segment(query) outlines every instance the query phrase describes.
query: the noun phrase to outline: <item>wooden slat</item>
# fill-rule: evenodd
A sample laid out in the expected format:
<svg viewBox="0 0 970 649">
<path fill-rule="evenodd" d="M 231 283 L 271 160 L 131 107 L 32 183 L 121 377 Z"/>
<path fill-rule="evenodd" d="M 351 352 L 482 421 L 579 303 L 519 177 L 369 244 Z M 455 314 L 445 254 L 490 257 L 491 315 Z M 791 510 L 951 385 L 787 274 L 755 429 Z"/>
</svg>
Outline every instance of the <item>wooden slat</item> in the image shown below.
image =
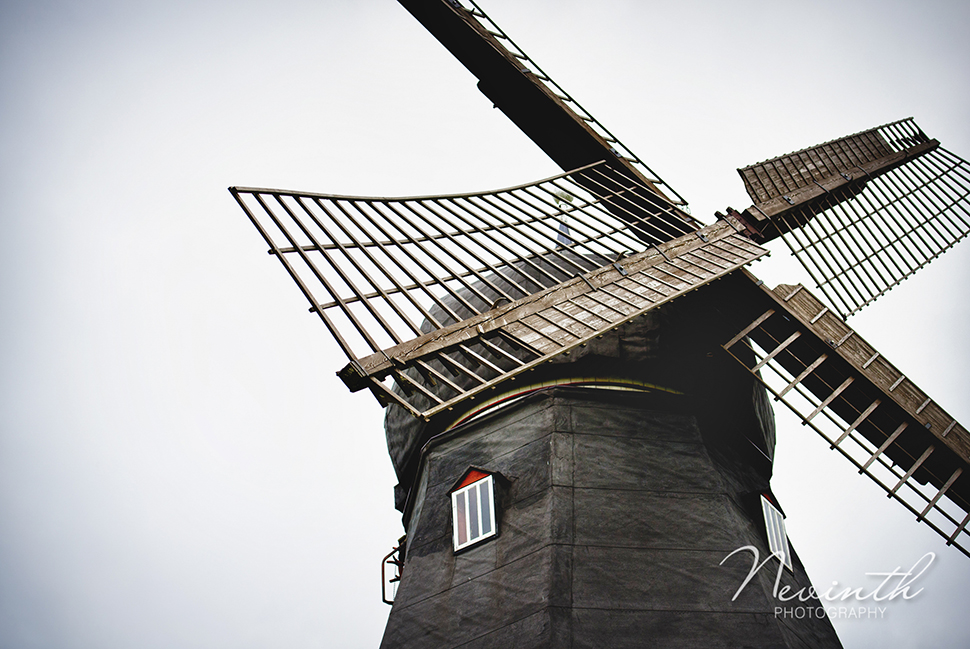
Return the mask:
<svg viewBox="0 0 970 649">
<path fill-rule="evenodd" d="M 866 410 L 862 412 L 858 418 L 848 427 L 843 431 L 839 438 L 832 443 L 830 448 L 834 448 L 838 445 L 868 417 L 882 402 L 880 399 L 876 399 Z"/>
<path fill-rule="evenodd" d="M 801 331 L 797 331 L 767 354 L 763 359 L 756 364 L 752 371 L 756 372 L 780 353 L 801 336 Z"/>
<path fill-rule="evenodd" d="M 905 483 L 934 451 L 935 447 L 931 445 L 924 452 L 920 457 L 900 479 L 888 495 L 890 496 L 896 493 L 901 486 Z"/>
<path fill-rule="evenodd" d="M 959 476 L 963 473 L 963 467 L 958 467 L 943 486 L 929 502 L 919 515 L 917 520 L 921 520 L 937 503 L 953 484 Z"/>
<path fill-rule="evenodd" d="M 782 398 L 793 388 L 802 381 L 825 361 L 829 357 L 825 354 L 822 354 L 811 364 L 793 380 L 778 394 L 778 399 Z"/>
<path fill-rule="evenodd" d="M 775 313 L 775 309 L 769 309 L 746 327 L 728 342 L 723 345 L 724 349 L 729 349 Z"/>
<path fill-rule="evenodd" d="M 855 377 L 849 376 L 845 381 L 820 403 L 818 407 L 806 418 L 806 422 L 810 421 L 829 405 L 846 389 L 855 381 Z"/>
<path fill-rule="evenodd" d="M 887 450 L 890 446 L 908 426 L 908 422 L 903 422 L 883 443 L 868 459 L 861 468 L 860 473 L 867 469 L 881 455 Z"/>
</svg>

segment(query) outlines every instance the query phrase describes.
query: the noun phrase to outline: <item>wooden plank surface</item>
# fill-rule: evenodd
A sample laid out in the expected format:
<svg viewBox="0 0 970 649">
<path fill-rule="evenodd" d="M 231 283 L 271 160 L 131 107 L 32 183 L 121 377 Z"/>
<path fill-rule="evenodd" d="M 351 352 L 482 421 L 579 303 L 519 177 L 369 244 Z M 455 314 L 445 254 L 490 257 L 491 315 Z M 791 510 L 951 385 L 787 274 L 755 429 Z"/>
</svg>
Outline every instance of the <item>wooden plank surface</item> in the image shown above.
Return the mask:
<svg viewBox="0 0 970 649">
<path fill-rule="evenodd" d="M 709 249 L 708 259 L 724 273 L 724 269 L 737 267 L 765 255 L 767 251 L 736 232 L 737 226 L 721 220 L 700 230 L 623 259 L 619 263 L 626 275 L 610 264 L 586 274 L 585 278 L 575 277 L 561 284 L 408 341 L 358 360 L 364 376 L 382 376 L 392 367 L 503 327 L 549 308 L 586 295 L 583 306 L 610 323 L 636 310 L 610 293 L 614 285 L 627 278 L 659 294 L 660 299 L 667 299 L 676 293 L 697 285 L 701 271 L 695 267 L 693 274 L 668 262 L 688 253 Z M 706 281 L 716 273 L 707 273 Z M 528 324 L 535 326 L 533 318 Z"/>
<path fill-rule="evenodd" d="M 851 364 L 853 368 L 880 390 L 888 400 L 894 401 L 919 423 L 966 462 L 970 462 L 970 435 L 965 427 L 959 423 L 898 369 L 831 311 L 822 312 L 825 308 L 824 304 L 808 290 L 803 287 L 796 292 L 794 286 L 780 285 L 772 291 L 776 299 L 807 328 L 832 347 L 835 352 Z"/>
<path fill-rule="evenodd" d="M 738 269 L 768 252 L 737 233 L 735 224 L 720 221 L 701 230 L 701 237 L 694 233 L 639 254 L 624 258 L 618 264 L 611 264 L 561 285 L 497 308 L 362 359 L 356 369 L 362 387 L 413 368 L 414 372 L 405 382 L 427 380 L 425 391 L 409 384 L 410 389 L 424 393 L 431 385 L 429 378 L 420 372 L 420 364 L 435 360 L 453 364 L 450 369 L 475 378 L 473 387 L 452 389 L 456 394 L 432 400 L 437 404 L 422 411 L 397 395 L 392 398 L 418 416 L 428 419 L 466 399 L 470 399 L 560 354 L 564 354 L 656 307 Z M 531 351 L 520 358 L 508 354 L 506 368 L 484 368 L 467 349 L 486 342 L 494 336 Z M 704 265 L 692 264 L 680 258 L 708 250 Z M 453 351 L 461 348 L 468 363 L 460 368 Z"/>
</svg>

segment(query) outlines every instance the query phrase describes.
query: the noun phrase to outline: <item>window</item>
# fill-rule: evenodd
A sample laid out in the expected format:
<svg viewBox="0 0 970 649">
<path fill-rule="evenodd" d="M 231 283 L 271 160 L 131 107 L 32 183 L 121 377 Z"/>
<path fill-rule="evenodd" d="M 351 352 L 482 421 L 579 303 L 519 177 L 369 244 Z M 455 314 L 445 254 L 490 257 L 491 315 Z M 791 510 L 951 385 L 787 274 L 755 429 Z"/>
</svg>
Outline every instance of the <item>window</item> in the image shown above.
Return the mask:
<svg viewBox="0 0 970 649">
<path fill-rule="evenodd" d="M 789 570 L 793 570 L 790 553 L 784 521 L 784 515 L 762 494 L 761 500 L 766 526 L 769 548 L 770 552 L 779 557 L 781 561 Z"/>
<path fill-rule="evenodd" d="M 470 546 L 493 536 L 497 533 L 495 520 L 494 497 L 494 479 L 492 475 L 476 470 L 471 470 L 451 494 L 452 498 L 454 541 L 454 547 L 456 551 Z"/>
</svg>

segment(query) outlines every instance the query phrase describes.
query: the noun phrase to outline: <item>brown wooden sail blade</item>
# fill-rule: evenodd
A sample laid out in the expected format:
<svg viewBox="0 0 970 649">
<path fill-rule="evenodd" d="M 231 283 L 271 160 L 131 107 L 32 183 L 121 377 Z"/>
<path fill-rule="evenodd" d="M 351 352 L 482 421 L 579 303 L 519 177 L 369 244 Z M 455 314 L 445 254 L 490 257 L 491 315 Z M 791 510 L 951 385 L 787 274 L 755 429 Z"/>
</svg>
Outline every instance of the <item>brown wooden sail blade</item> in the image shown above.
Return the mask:
<svg viewBox="0 0 970 649">
<path fill-rule="evenodd" d="M 821 436 L 900 503 L 970 557 L 970 535 L 965 528 L 970 517 L 970 448 L 969 432 L 804 287 L 783 285 L 771 290 L 752 279 L 746 303 L 752 313 L 760 313 L 722 346 L 754 374 L 775 396 Z"/>
<path fill-rule="evenodd" d="M 696 233 L 606 266 L 543 291 L 351 363 L 339 373 L 351 389 L 371 388 L 382 403 L 393 401 L 425 420 L 496 388 L 503 383 L 571 351 L 651 311 L 732 272 L 768 253 L 737 232 L 735 225 L 720 220 Z M 380 382 L 390 375 L 400 389 L 394 392 Z"/>
<path fill-rule="evenodd" d="M 375 353 L 580 276 L 666 240 L 666 235 L 654 226 L 661 220 L 678 223 L 680 210 L 629 180 L 624 188 L 612 184 L 607 166 L 601 163 L 538 182 L 492 192 L 396 199 L 351 197 L 268 189 L 234 188 L 230 190 L 269 245 L 269 252 L 279 259 L 352 362 Z M 652 196 L 657 210 L 646 217 L 635 208 L 644 191 Z"/>
<path fill-rule="evenodd" d="M 939 146 L 938 142 L 927 137 L 910 118 L 738 170 L 755 204 L 736 216 L 747 223 L 751 231 L 764 240 L 781 237 L 837 311 L 845 318 L 877 299 L 970 233 L 970 164 Z"/>
<path fill-rule="evenodd" d="M 400 0 L 401 4 L 410 12 L 479 80 L 478 88 L 531 139 L 565 171 L 604 160 L 615 183 L 630 179 L 647 191 L 687 210 L 686 201 L 557 84 L 472 1 L 461 2 L 449 0 Z M 695 229 L 701 225 L 684 210 L 677 213 L 686 228 Z M 652 211 L 652 201 L 646 200 L 635 205 L 638 211 L 648 214 Z M 674 238 L 684 231 L 673 228 L 666 238 Z"/>
</svg>

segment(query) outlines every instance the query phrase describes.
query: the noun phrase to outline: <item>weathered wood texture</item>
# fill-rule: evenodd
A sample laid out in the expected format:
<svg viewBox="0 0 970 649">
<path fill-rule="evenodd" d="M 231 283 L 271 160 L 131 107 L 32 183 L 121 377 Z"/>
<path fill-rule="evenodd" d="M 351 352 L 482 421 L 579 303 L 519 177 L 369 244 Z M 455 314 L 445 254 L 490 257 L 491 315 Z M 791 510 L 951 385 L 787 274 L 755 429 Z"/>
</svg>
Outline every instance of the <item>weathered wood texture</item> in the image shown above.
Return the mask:
<svg viewBox="0 0 970 649">
<path fill-rule="evenodd" d="M 346 382 L 369 387 L 381 397 L 398 402 L 415 415 L 427 419 L 546 362 L 691 291 L 705 285 L 768 253 L 735 231 L 735 226 L 725 221 L 719 221 L 695 233 L 625 259 L 559 285 L 365 358 L 344 371 L 355 375 Z M 445 378 L 442 370 L 429 377 L 428 368 L 446 368 L 474 378 L 470 387 L 461 388 L 453 382 L 445 385 L 431 379 Z M 379 381 L 390 373 L 406 394 L 402 396 L 384 387 Z M 512 345 L 513 351 L 496 360 L 500 340 Z M 486 354 L 469 352 L 488 344 L 492 362 Z M 411 392 L 419 392 L 428 402 L 407 399 Z"/>
<path fill-rule="evenodd" d="M 755 204 L 744 211 L 744 219 L 753 225 L 767 241 L 805 224 L 816 214 L 859 193 L 868 181 L 939 147 L 939 142 L 928 138 L 912 120 L 908 119 L 882 126 L 737 170 L 744 181 L 746 190 Z"/>
<path fill-rule="evenodd" d="M 755 204 L 740 214 L 732 211 L 760 241 L 781 237 L 834 308 L 845 318 L 869 304 L 970 234 L 970 165 L 926 136 L 910 118 L 741 169 L 740 173 Z"/>
<path fill-rule="evenodd" d="M 760 315 L 723 346 L 760 379 L 773 394 L 830 443 L 901 503 L 948 540 L 970 556 L 965 528 L 970 517 L 970 482 L 965 475 L 970 468 L 970 437 L 967 430 L 803 286 L 780 285 L 772 291 L 758 283 L 762 295 Z M 755 358 L 732 351 L 738 345 L 754 350 Z"/>
<path fill-rule="evenodd" d="M 828 178 L 892 155 L 895 151 L 877 128 L 845 137 L 739 169 L 747 193 L 759 207 L 798 189 L 813 186 L 815 181 L 822 181 Z"/>
<path fill-rule="evenodd" d="M 230 191 L 268 244 L 269 250 L 284 266 L 351 361 L 425 334 L 429 327 L 440 328 L 584 274 L 617 259 L 696 230 L 681 219 L 681 210 L 630 179 L 619 179 L 604 162 L 537 182 L 490 192 L 399 198 L 354 197 L 271 189 L 232 187 Z"/>
<path fill-rule="evenodd" d="M 825 306 L 817 297 L 800 285 L 793 286 L 781 285 L 773 289 L 775 293 L 795 316 L 818 337 L 831 346 L 836 353 L 847 361 L 862 375 L 881 390 L 885 398 L 894 401 L 915 420 L 961 457 L 964 462 L 970 462 L 970 437 L 966 428 L 960 424 L 840 318 Z"/>
</svg>

